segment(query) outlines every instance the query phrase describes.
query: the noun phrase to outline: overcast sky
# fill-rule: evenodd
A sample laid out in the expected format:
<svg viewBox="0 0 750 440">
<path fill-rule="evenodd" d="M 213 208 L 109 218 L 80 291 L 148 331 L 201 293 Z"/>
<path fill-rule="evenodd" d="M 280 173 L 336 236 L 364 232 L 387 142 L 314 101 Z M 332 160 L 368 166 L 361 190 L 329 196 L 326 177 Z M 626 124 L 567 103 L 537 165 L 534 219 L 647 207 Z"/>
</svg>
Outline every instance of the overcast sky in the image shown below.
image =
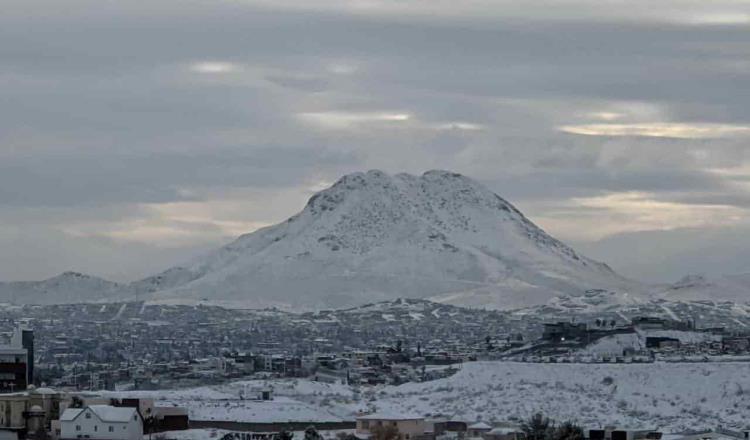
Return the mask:
<svg viewBox="0 0 750 440">
<path fill-rule="evenodd" d="M 4 0 L 0 17 L 0 280 L 41 279 L 71 269 L 122 281 L 155 273 L 264 225 L 281 221 L 301 208 L 308 197 L 344 173 L 375 168 L 390 172 L 450 169 L 478 179 L 518 207 L 545 230 L 633 278 L 668 281 L 694 271 L 710 274 L 750 271 L 750 2 L 742 0 L 681 1 L 325 0 L 208 0 L 202 1 Z"/>
</svg>

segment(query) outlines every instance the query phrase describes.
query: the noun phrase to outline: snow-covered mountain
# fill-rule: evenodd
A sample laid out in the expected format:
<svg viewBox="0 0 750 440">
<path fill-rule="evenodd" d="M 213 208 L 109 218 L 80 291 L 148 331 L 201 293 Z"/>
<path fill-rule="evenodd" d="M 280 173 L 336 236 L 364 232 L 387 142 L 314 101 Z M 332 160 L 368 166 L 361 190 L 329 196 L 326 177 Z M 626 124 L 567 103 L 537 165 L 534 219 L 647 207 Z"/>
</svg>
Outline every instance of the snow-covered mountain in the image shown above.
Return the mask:
<svg viewBox="0 0 750 440">
<path fill-rule="evenodd" d="M 493 308 L 521 307 L 547 303 L 552 300 L 584 305 L 638 300 L 641 286 L 618 275 L 605 264 L 588 259 L 541 230 L 509 203 L 472 179 L 446 171 L 429 171 L 420 176 L 406 174 L 390 175 L 379 171 L 346 175 L 329 188 L 313 196 L 302 211 L 282 223 L 242 236 L 232 243 L 184 267 L 172 268 L 159 275 L 131 284 L 128 288 L 151 300 L 192 302 L 205 299 L 215 303 L 248 306 L 289 306 L 297 308 L 341 307 L 401 297 L 434 299 L 451 304 Z"/>
<path fill-rule="evenodd" d="M 5 302 L 17 304 L 52 304 L 100 301 L 114 301 L 121 300 L 123 286 L 103 279 L 75 272 L 65 272 L 54 277 L 40 281 L 0 282 L 0 302 Z"/>
<path fill-rule="evenodd" d="M 329 188 L 314 195 L 301 212 L 279 224 L 241 236 L 237 240 L 182 267 L 175 267 L 151 277 L 125 285 L 70 272 L 42 282 L 0 283 L 0 301 L 19 303 L 58 303 L 140 299 L 171 303 L 193 303 L 202 301 L 241 307 L 338 308 L 397 298 L 427 298 L 447 304 L 487 308 L 516 308 L 547 304 L 572 310 L 643 301 L 643 286 L 618 275 L 605 264 L 586 258 L 537 227 L 511 204 L 472 179 L 446 171 L 429 171 L 420 176 L 371 171 L 346 175 Z"/>
</svg>

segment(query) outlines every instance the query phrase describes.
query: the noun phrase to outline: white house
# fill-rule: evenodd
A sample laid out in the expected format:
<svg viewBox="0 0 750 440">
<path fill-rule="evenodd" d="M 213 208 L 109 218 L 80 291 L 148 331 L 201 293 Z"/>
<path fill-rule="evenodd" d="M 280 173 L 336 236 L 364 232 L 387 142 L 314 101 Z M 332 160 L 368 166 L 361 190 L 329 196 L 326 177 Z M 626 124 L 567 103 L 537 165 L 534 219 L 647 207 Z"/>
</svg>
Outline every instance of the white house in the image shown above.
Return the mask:
<svg viewBox="0 0 750 440">
<path fill-rule="evenodd" d="M 106 405 L 90 405 L 83 408 L 67 408 L 60 417 L 60 440 L 82 439 L 103 440 L 141 440 L 143 436 L 143 421 L 136 408 L 126 407 L 117 407 Z"/>
</svg>

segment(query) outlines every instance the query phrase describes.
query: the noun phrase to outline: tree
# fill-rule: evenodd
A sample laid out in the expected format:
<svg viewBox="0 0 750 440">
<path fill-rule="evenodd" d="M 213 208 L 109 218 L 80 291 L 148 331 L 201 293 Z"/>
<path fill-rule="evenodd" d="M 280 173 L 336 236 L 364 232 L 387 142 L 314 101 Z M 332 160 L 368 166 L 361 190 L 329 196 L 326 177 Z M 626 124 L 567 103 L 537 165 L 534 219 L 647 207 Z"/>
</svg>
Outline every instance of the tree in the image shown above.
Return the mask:
<svg viewBox="0 0 750 440">
<path fill-rule="evenodd" d="M 71 408 L 83 408 L 84 404 L 84 403 L 81 397 L 77 396 L 72 396 L 71 400 L 71 404 L 68 406 Z"/>
<path fill-rule="evenodd" d="M 396 426 L 390 425 L 381 426 L 376 426 L 370 429 L 371 436 L 371 440 L 396 440 L 400 438 L 400 434 Z"/>
<path fill-rule="evenodd" d="M 304 440 L 322 440 L 322 437 L 318 432 L 314 426 L 310 426 L 305 430 L 304 435 Z"/>
<path fill-rule="evenodd" d="M 555 429 L 553 435 L 553 440 L 584 440 L 585 437 L 583 429 L 579 426 L 570 421 L 567 421 Z"/>
<path fill-rule="evenodd" d="M 292 440 L 294 436 L 294 433 L 285 430 L 281 430 L 275 437 L 275 440 Z"/>
<path fill-rule="evenodd" d="M 549 440 L 551 436 L 553 428 L 553 422 L 541 413 L 537 413 L 521 424 L 521 429 L 527 440 Z"/>
</svg>

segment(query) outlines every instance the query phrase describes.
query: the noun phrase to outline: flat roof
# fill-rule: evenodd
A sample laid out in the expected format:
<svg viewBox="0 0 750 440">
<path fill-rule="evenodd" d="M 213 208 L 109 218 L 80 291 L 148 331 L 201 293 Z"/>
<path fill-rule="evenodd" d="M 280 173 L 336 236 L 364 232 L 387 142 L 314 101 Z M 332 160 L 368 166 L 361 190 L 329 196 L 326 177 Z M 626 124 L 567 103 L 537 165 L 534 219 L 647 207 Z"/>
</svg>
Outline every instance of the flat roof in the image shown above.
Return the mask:
<svg viewBox="0 0 750 440">
<path fill-rule="evenodd" d="M 386 420 L 390 421 L 407 420 L 415 420 L 424 419 L 424 417 L 422 416 L 412 414 L 388 413 L 383 412 L 381 413 L 376 413 L 361 415 L 356 417 L 357 420 Z"/>
</svg>

